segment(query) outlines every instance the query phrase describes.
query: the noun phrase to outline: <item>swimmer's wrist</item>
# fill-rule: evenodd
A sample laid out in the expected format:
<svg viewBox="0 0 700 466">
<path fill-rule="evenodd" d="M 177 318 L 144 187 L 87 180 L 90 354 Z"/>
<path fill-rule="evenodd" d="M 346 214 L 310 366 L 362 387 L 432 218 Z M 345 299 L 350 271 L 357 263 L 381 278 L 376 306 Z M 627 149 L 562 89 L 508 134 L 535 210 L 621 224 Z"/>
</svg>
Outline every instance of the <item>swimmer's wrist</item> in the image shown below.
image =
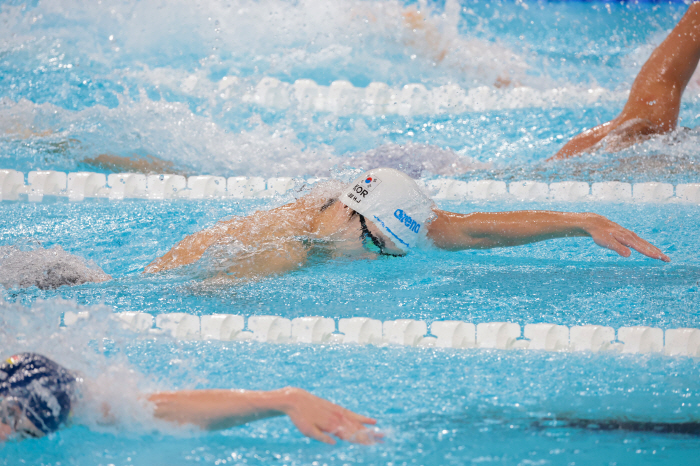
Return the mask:
<svg viewBox="0 0 700 466">
<path fill-rule="evenodd" d="M 608 221 L 605 217 L 594 213 L 582 213 L 578 214 L 579 218 L 576 224 L 577 229 L 581 236 L 592 236 L 592 231 L 601 226 L 601 222 Z"/>
<path fill-rule="evenodd" d="M 287 415 L 297 407 L 300 400 L 307 392 L 302 389 L 294 387 L 287 387 L 269 392 L 273 397 L 271 401 L 272 405 L 270 407 L 275 410 Z"/>
</svg>

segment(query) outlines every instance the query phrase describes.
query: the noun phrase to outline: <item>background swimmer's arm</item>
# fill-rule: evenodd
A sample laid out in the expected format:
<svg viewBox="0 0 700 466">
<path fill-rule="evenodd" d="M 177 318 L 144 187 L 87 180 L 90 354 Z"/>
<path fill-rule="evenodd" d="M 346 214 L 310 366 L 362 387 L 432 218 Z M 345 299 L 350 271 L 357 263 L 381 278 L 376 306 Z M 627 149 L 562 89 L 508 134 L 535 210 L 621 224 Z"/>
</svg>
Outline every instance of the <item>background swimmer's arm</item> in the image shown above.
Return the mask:
<svg viewBox="0 0 700 466">
<path fill-rule="evenodd" d="M 132 172 L 150 174 L 159 173 L 176 174 L 188 176 L 187 172 L 175 166 L 173 162 L 163 160 L 150 155 L 142 156 L 135 155 L 131 156 L 122 156 L 111 154 L 101 154 L 93 158 L 87 158 L 82 161 L 85 164 L 99 169 L 118 172 Z"/>
<path fill-rule="evenodd" d="M 575 213 L 544 211 L 526 211 L 487 213 L 460 214 L 437 210 L 437 218 L 429 224 L 428 235 L 437 247 L 448 250 L 481 249 L 522 245 L 545 240 L 565 237 L 586 236 L 591 237 L 598 245 L 612 250 L 625 257 L 630 257 L 631 248 L 649 257 L 669 262 L 671 260 L 657 248 L 639 237 L 634 233 L 600 215 L 589 213 Z"/>
<path fill-rule="evenodd" d="M 593 147 L 612 131 L 629 122 L 634 122 L 631 126 L 627 125 L 619 136 L 633 144 L 638 136 L 664 133 L 675 129 L 679 114 L 682 95 L 700 60 L 700 2 L 691 4 L 683 17 L 663 42 L 657 47 L 641 69 L 632 86 L 628 100 L 620 115 L 613 120 L 586 131 L 574 137 L 550 159 L 563 159 L 577 155 Z"/>
<path fill-rule="evenodd" d="M 147 399 L 155 405 L 154 417 L 178 424 L 194 424 L 206 429 L 222 429 L 273 416 L 288 415 L 297 428 L 305 435 L 326 443 L 335 444 L 335 440 L 326 433 L 332 434 L 341 439 L 357 443 L 372 444 L 378 436 L 366 429 L 365 424 L 376 425 L 376 420 L 355 413 L 309 393 L 301 389 L 289 387 L 284 389 L 269 391 L 219 390 L 195 390 L 171 392 L 161 392 L 150 395 Z"/>
<path fill-rule="evenodd" d="M 433 60 L 438 63 L 444 59 L 448 52 L 450 44 L 444 38 L 437 27 L 414 6 L 410 6 L 403 13 L 404 25 L 415 34 L 420 31 L 424 34 L 416 36 L 410 35 L 408 38 L 408 44 L 417 48 L 427 55 Z"/>
</svg>

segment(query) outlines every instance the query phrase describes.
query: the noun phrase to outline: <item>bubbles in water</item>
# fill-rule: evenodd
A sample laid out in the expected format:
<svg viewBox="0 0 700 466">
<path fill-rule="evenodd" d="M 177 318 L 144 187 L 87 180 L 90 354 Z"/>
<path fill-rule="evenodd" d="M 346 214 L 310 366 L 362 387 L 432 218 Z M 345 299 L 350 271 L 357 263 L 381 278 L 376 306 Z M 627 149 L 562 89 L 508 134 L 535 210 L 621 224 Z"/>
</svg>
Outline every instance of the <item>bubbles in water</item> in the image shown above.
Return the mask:
<svg viewBox="0 0 700 466">
<path fill-rule="evenodd" d="M 39 242 L 31 241 L 11 246 L 0 246 L 0 283 L 7 288 L 19 287 L 23 288 L 35 286 L 42 290 L 53 289 L 62 286 L 70 286 L 82 284 L 88 282 L 102 282 L 111 279 L 97 264 L 66 252 L 58 245 L 47 249 L 43 248 Z"/>
<path fill-rule="evenodd" d="M 44 355 L 76 374 L 79 380 L 76 401 L 73 405 L 73 423 L 86 425 L 93 430 L 137 435 L 157 429 L 180 433 L 188 431 L 153 419 L 153 408 L 146 400 L 146 395 L 159 390 L 159 384 L 153 378 L 145 376 L 126 358 L 135 335 L 125 329 L 115 317 L 112 308 L 104 305 L 82 306 L 61 299 L 39 300 L 30 307 L 8 302 L 0 296 L 0 358 L 4 360 L 14 354 L 32 352 Z M 78 319 L 68 327 L 59 327 L 63 313 L 70 313 Z M 166 337 L 159 337 L 166 346 L 171 340 Z"/>
<path fill-rule="evenodd" d="M 417 179 L 427 175 L 451 175 L 460 174 L 477 169 L 483 169 L 488 168 L 488 164 L 477 162 L 465 157 L 458 156 L 454 151 L 441 149 L 437 147 L 423 144 L 408 143 L 404 145 L 387 144 L 363 153 L 352 154 L 345 164 L 366 169 L 382 167 L 396 168 Z"/>
</svg>

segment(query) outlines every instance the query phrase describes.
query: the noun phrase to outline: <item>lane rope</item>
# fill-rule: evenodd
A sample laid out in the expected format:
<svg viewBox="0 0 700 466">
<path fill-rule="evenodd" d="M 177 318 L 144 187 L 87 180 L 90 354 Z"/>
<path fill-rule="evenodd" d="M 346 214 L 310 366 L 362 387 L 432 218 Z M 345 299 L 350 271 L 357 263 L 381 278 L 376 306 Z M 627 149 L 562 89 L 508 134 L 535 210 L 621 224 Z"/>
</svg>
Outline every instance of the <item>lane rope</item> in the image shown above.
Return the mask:
<svg viewBox="0 0 700 466">
<path fill-rule="evenodd" d="M 172 174 L 147 175 L 131 173 L 106 174 L 90 172 L 64 172 L 45 170 L 31 171 L 26 175 L 16 170 L 0 169 L 0 201 L 17 201 L 42 202 L 45 196 L 63 197 L 71 201 L 81 201 L 91 198 L 115 200 L 132 199 L 154 200 L 227 198 L 240 199 L 269 198 L 325 180 L 321 178 L 308 179 L 285 177 L 270 178 L 237 176 L 227 177 L 203 175 L 186 177 Z M 487 201 L 498 200 L 532 202 L 605 202 L 628 203 L 670 203 L 700 205 L 700 182 L 674 185 L 660 182 L 628 183 L 614 181 L 589 183 L 577 181 L 568 181 L 549 183 L 528 180 L 522 181 L 477 180 L 467 181 L 449 178 L 426 180 L 417 180 L 429 196 L 436 200 L 459 201 Z"/>
<path fill-rule="evenodd" d="M 434 321 L 428 326 L 425 321 L 408 319 L 382 321 L 366 317 L 341 318 L 337 321 L 332 318 L 313 316 L 290 319 L 269 315 L 245 317 L 241 315 L 217 314 L 199 316 L 185 313 L 165 313 L 154 316 L 143 312 L 121 312 L 113 314 L 114 319 L 130 330 L 145 335 L 167 335 L 181 340 L 253 341 L 283 344 L 305 343 L 312 344 L 396 345 L 414 347 L 469 349 L 534 350 L 557 352 L 600 351 L 624 354 L 644 354 L 655 353 L 670 356 L 700 357 L 700 329 L 687 328 L 665 329 L 643 326 L 621 327 L 616 330 L 611 327 L 596 325 L 568 326 L 545 323 L 526 324 L 522 329 L 518 323 L 506 322 L 472 323 L 460 321 Z M 90 311 L 64 312 L 62 322 L 64 326 L 73 326 L 90 321 Z"/>
</svg>

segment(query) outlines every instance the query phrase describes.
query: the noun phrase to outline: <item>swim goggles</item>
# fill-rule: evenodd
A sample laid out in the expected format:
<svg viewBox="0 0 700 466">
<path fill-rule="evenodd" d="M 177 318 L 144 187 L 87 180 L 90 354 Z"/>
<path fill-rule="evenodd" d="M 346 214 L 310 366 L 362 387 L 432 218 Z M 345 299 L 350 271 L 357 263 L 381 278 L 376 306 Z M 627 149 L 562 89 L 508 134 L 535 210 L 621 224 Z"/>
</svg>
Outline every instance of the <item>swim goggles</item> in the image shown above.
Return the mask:
<svg viewBox="0 0 700 466">
<path fill-rule="evenodd" d="M 366 249 L 381 256 L 398 257 L 402 257 L 406 254 L 394 254 L 387 251 L 385 241 L 381 238 L 374 235 L 367 226 L 365 218 L 363 215 L 358 213 L 361 227 L 361 233 L 360 238 L 365 248 Z"/>
</svg>

